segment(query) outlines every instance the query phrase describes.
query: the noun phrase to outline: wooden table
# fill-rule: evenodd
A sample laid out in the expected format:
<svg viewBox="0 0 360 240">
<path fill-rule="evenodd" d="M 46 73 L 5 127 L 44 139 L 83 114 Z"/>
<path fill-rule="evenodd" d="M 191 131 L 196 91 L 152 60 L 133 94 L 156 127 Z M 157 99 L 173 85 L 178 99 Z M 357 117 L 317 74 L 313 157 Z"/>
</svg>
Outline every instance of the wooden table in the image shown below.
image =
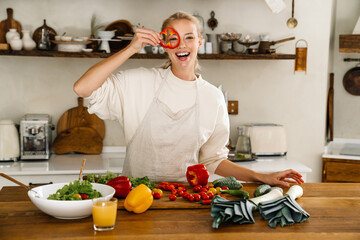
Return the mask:
<svg viewBox="0 0 360 240">
<path fill-rule="evenodd" d="M 311 215 L 308 221 L 283 228 L 279 226 L 275 229 L 268 227 L 266 221 L 262 219 L 258 212 L 254 212 L 255 224 L 238 225 L 230 222 L 222 224 L 219 229 L 213 229 L 211 225 L 213 220 L 210 215 L 210 209 L 154 209 L 138 215 L 121 209 L 118 212 L 116 226 L 114 230 L 107 232 L 97 232 L 93 230 L 91 217 L 78 220 L 62 220 L 54 218 L 43 213 L 34 206 L 27 196 L 26 191 L 18 187 L 4 187 L 0 192 L 0 239 L 115 239 L 239 239 L 267 239 L 285 240 L 336 239 L 344 239 L 348 240 L 355 239 L 360 240 L 360 183 L 303 183 L 304 196 L 296 201 Z M 253 184 L 245 184 L 243 189 L 252 194 L 257 185 Z"/>
</svg>

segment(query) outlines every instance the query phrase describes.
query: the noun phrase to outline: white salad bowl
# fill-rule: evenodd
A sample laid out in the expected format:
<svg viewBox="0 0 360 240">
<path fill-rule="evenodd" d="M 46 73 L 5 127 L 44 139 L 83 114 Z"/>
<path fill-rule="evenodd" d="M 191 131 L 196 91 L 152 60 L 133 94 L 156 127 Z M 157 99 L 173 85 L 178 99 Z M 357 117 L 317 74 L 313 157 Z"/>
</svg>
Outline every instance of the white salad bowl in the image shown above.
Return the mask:
<svg viewBox="0 0 360 240">
<path fill-rule="evenodd" d="M 92 214 L 92 199 L 84 200 L 69 201 L 61 200 L 47 200 L 48 196 L 55 193 L 65 185 L 67 185 L 70 183 L 58 183 L 56 184 L 52 184 L 31 188 L 35 191 L 28 191 L 28 195 L 32 202 L 43 212 L 56 218 L 63 219 L 78 219 L 87 217 Z M 112 187 L 104 184 L 92 183 L 93 188 L 102 194 L 102 197 L 106 200 L 110 200 L 113 196 L 116 190 Z M 40 196 L 36 197 L 37 192 Z"/>
</svg>

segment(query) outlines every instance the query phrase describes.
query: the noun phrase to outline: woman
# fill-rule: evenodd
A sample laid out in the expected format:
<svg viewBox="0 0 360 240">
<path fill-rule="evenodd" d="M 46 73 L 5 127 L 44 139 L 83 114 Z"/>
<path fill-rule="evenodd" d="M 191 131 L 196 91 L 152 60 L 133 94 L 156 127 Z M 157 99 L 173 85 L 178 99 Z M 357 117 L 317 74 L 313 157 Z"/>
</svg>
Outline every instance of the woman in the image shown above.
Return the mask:
<svg viewBox="0 0 360 240">
<path fill-rule="evenodd" d="M 197 52 L 201 45 L 202 41 L 199 24 L 196 18 L 184 12 L 177 12 L 164 21 L 162 28 L 170 27 L 178 31 L 180 43 L 175 49 L 166 48 L 169 59 L 163 68 L 153 68 L 149 69 L 141 68 L 128 70 L 113 74 L 112 73 L 128 59 L 147 45 L 158 46 L 160 42 L 160 34 L 152 30 L 142 28 L 138 28 L 130 44 L 125 48 L 93 66 L 75 83 L 74 90 L 78 95 L 89 99 L 89 113 L 95 113 L 102 119 L 118 120 L 124 129 L 127 146 L 123 175 L 131 175 L 135 177 L 147 176 L 153 181 L 185 181 L 185 174 L 188 166 L 200 163 L 205 165 L 210 172 L 223 176 L 233 176 L 242 181 L 255 181 L 275 185 L 287 186 L 291 183 L 303 183 L 302 176 L 293 170 L 289 170 L 268 174 L 262 174 L 239 166 L 227 160 L 228 151 L 225 146 L 229 138 L 229 121 L 225 102 L 221 91 L 204 80 L 200 75 L 195 73 L 197 66 Z"/>
</svg>

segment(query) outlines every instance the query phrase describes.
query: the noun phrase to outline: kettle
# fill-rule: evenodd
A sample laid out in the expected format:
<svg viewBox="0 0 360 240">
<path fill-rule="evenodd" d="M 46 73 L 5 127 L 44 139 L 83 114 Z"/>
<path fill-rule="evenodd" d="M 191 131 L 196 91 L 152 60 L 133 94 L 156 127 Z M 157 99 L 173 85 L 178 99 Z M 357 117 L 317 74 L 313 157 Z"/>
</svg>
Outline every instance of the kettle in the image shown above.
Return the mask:
<svg viewBox="0 0 360 240">
<path fill-rule="evenodd" d="M 0 120 L 0 161 L 16 161 L 18 160 L 20 155 L 19 138 L 18 130 L 17 130 L 13 121 L 9 120 Z"/>
</svg>

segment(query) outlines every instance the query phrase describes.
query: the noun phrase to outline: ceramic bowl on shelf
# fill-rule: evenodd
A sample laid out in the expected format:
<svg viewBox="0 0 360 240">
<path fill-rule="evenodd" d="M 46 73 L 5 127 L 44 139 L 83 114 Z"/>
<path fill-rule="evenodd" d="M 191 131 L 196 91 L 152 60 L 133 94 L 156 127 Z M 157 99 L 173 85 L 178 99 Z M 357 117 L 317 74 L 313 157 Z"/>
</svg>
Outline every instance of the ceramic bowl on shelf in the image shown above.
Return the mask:
<svg viewBox="0 0 360 240">
<path fill-rule="evenodd" d="M 81 49 L 86 49 L 86 45 L 92 42 L 90 41 L 51 41 L 57 45 L 58 51 L 65 52 L 80 52 L 83 50 Z"/>
<path fill-rule="evenodd" d="M 60 40 L 61 39 L 63 41 L 71 41 L 72 40 L 72 36 L 61 36 Z"/>
<path fill-rule="evenodd" d="M 28 191 L 28 195 L 31 200 L 35 206 L 45 213 L 56 218 L 63 219 L 78 219 L 87 217 L 92 214 L 92 199 L 84 200 L 67 201 L 63 200 L 49 200 L 47 199 L 49 195 L 56 193 L 56 191 L 64 187 L 64 185 L 68 185 L 70 183 L 58 183 L 56 184 L 50 184 L 37 187 L 33 188 Z M 113 196 L 116 190 L 112 187 L 104 184 L 92 183 L 93 189 L 101 193 L 103 198 L 106 200 L 110 200 Z M 36 193 L 38 193 L 40 197 L 36 197 Z"/>
</svg>

